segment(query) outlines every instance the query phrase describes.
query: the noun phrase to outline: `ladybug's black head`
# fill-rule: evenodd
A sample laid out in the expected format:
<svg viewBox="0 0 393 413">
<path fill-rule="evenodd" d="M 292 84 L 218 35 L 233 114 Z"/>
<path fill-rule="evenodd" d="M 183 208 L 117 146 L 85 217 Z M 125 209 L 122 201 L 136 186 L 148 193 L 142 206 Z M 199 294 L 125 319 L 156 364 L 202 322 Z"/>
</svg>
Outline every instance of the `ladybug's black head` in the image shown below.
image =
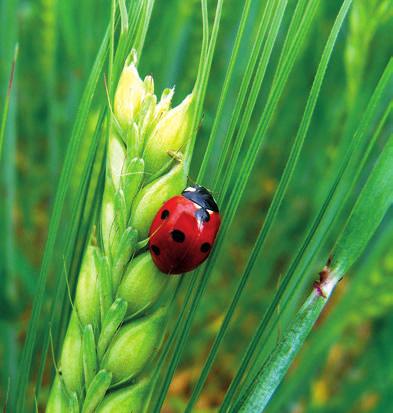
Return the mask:
<svg viewBox="0 0 393 413">
<path fill-rule="evenodd" d="M 219 212 L 218 207 L 213 197 L 209 191 L 205 187 L 198 185 L 193 185 L 186 188 L 182 193 L 183 196 L 188 199 L 199 205 L 204 209 L 207 209 L 215 212 Z"/>
</svg>

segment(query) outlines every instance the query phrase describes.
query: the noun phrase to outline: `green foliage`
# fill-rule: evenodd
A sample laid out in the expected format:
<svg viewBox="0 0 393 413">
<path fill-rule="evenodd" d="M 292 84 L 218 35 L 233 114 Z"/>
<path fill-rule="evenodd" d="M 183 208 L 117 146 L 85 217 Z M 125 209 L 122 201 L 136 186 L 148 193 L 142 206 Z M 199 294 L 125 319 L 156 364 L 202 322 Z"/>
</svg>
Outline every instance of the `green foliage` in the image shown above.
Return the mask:
<svg viewBox="0 0 393 413">
<path fill-rule="evenodd" d="M 391 200 L 393 1 L 337 0 L 326 2 L 315 0 L 219 0 L 51 1 L 0 2 L 0 168 L 0 282 L 0 397 L 8 411 L 131 411 L 239 411 L 241 405 L 271 412 L 386 412 L 392 410 L 389 342 L 392 338 L 391 245 L 393 234 Z M 190 275 L 163 277 L 143 249 L 152 217 L 164 200 L 182 190 L 187 177 L 210 188 L 219 202 L 223 224 L 209 261 Z M 322 295 L 332 272 L 340 277 L 346 273 L 327 303 Z M 127 58 L 133 47 L 138 52 L 138 72 L 150 74 L 143 80 L 135 77 L 136 69 L 121 77 L 125 63 L 128 70 L 136 55 Z M 16 43 L 19 50 L 12 90 L 8 87 Z M 134 90 L 115 94 L 118 83 L 123 85 L 134 78 Z M 165 114 L 172 99 L 177 110 Z M 309 292 L 322 269 L 321 281 Z M 175 119 L 187 112 L 185 123 Z"/>
</svg>

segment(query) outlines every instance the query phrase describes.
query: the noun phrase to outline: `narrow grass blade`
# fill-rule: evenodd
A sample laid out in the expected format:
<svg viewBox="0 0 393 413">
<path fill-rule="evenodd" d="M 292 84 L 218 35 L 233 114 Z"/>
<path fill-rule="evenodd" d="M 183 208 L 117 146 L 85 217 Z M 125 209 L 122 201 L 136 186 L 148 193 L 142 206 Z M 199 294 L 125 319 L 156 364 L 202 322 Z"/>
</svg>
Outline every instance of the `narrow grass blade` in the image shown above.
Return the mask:
<svg viewBox="0 0 393 413">
<path fill-rule="evenodd" d="M 106 34 L 98 54 L 83 95 L 78 114 L 73 130 L 58 187 L 54 203 L 50 226 L 39 278 L 37 284 L 37 289 L 25 343 L 21 358 L 17 387 L 15 406 L 15 412 L 23 412 L 26 398 L 25 394 L 30 371 L 34 346 L 37 338 L 35 332 L 37 331 L 44 297 L 49 266 L 51 260 L 54 253 L 55 243 L 66 195 L 70 180 L 72 170 L 75 164 L 83 135 L 88 115 L 96 87 L 105 62 L 107 50 L 108 38 L 108 34 Z"/>
<path fill-rule="evenodd" d="M 302 355 L 296 367 L 279 391 L 279 396 L 274 397 L 269 405 L 269 411 L 275 412 L 281 412 L 283 407 L 299 397 L 304 390 L 304 383 L 311 382 L 326 360 L 329 348 L 339 341 L 348 328 L 354 327 L 357 323 L 352 319 L 355 312 L 358 319 L 364 320 L 363 310 L 367 312 L 368 305 L 359 310 L 359 302 L 364 299 L 364 292 L 375 272 L 380 273 L 386 271 L 384 264 L 388 256 L 393 237 L 393 220 L 384 226 L 375 243 L 373 242 L 372 250 L 361 261 L 354 272 L 351 271 L 350 289 L 337 303 L 320 327 L 312 335 L 308 340 L 306 346 L 302 351 Z M 369 289 L 370 297 L 378 294 L 374 285 Z M 373 309 L 373 318 L 381 317 Z M 393 274 L 393 270 L 385 272 L 388 277 Z M 386 307 L 386 311 L 390 311 L 390 307 Z M 311 353 L 307 349 L 314 349 Z M 381 288 L 384 288 L 382 283 Z"/>
<path fill-rule="evenodd" d="M 271 17 L 276 2 L 271 0 L 266 3 L 257 29 L 256 42 L 252 49 L 241 83 L 235 105 L 230 118 L 230 122 L 219 161 L 213 185 L 215 187 L 223 169 L 229 152 L 233 143 L 235 132 L 247 94 L 262 46 L 267 31 L 269 27 Z M 222 107 L 218 108 L 213 127 L 211 132 L 208 146 L 206 151 L 206 155 L 199 172 L 199 177 L 205 177 L 207 162 L 210 159 L 215 142 L 218 136 L 218 127 L 223 114 L 222 109 L 224 106 L 227 90 L 223 89 L 221 96 L 223 100 Z M 261 59 L 258 72 L 261 72 L 260 68 L 266 66 L 268 59 Z M 270 50 L 264 51 L 266 57 L 270 55 L 271 49 L 273 45 L 271 43 Z M 235 44 L 234 49 L 241 42 L 240 33 L 239 38 Z M 232 76 L 233 68 L 232 73 L 228 72 L 228 76 Z M 271 30 L 278 30 L 277 26 Z M 224 83 L 224 89 L 228 85 Z M 273 39 L 274 35 L 269 37 Z M 250 106 L 247 110 L 250 111 Z M 253 86 L 251 89 L 254 90 Z"/>
<path fill-rule="evenodd" d="M 314 15 L 316 3 L 314 3 L 303 17 L 304 24 L 299 27 L 297 34 L 291 44 L 290 53 L 287 55 L 283 64 L 277 71 L 268 100 L 257 128 L 257 131 L 245 156 L 239 171 L 236 175 L 236 180 L 234 186 L 237 190 L 232 190 L 227 210 L 224 210 L 224 218 L 216 244 L 205 269 L 205 273 L 202 277 L 202 270 L 199 270 L 192 276 L 198 278 L 196 289 L 188 310 L 184 306 L 179 317 L 180 318 L 186 317 L 184 321 L 177 323 L 173 334 L 179 334 L 180 336 L 164 382 L 164 386 L 169 386 L 168 377 L 172 377 L 188 335 L 194 315 L 197 309 L 211 271 L 216 261 L 217 256 L 237 210 L 247 182 L 256 159 L 258 151 L 264 140 L 268 128 L 295 61 L 297 57 L 306 34 L 310 27 L 312 19 Z M 189 302 L 195 283 L 194 277 L 187 292 L 186 302 Z"/>
<path fill-rule="evenodd" d="M 285 311 L 291 296 L 311 261 L 320 247 L 321 241 L 331 227 L 332 223 L 342 209 L 358 178 L 360 173 L 358 169 L 359 164 L 364 164 L 358 158 L 366 137 L 366 132 L 369 128 L 381 103 L 383 94 L 391 80 L 393 65 L 391 61 L 386 68 L 378 84 L 360 124 L 345 157 L 342 162 L 339 172 L 318 215 L 314 221 L 301 248 L 291 264 L 272 302 L 260 324 L 247 350 L 240 367 L 229 389 L 221 408 L 223 412 L 229 405 L 229 400 L 233 395 L 245 372 L 265 330 L 284 295 L 287 297 L 281 306 L 281 312 Z M 350 182 L 346 181 L 347 177 L 351 178 Z M 271 332 L 275 325 L 270 328 Z"/>
<path fill-rule="evenodd" d="M 317 100 L 332 52 L 337 39 L 338 34 L 342 26 L 345 16 L 341 16 L 334 24 L 323 53 L 306 106 L 301 123 L 282 176 L 263 225 L 252 250 L 232 301 L 219 331 L 216 337 L 202 371 L 199 377 L 188 405 L 187 409 L 191 409 L 201 391 L 218 351 L 220 344 L 223 339 L 233 315 L 253 268 L 256 259 L 264 245 L 267 236 L 274 222 L 295 169 L 310 125 L 312 116 L 314 112 Z"/>
<path fill-rule="evenodd" d="M 393 135 L 391 135 L 365 185 L 337 242 L 333 251 L 333 263 L 327 268 L 328 274 L 326 280 L 321 280 L 320 284 L 312 293 L 295 318 L 292 327 L 287 334 L 283 337 L 242 398 L 234 407 L 232 411 L 249 412 L 262 411 L 285 375 L 291 363 L 304 342 L 312 327 L 315 323 L 337 283 L 359 257 L 366 247 L 380 224 L 387 211 L 393 203 L 393 187 L 391 183 L 393 179 Z"/>
<path fill-rule="evenodd" d="M 216 43 L 224 0 L 218 0 L 216 8 L 216 12 L 210 42 L 207 37 L 208 33 L 207 4 L 206 0 L 201 1 L 204 26 L 204 35 L 202 47 L 201 58 L 198 70 L 198 76 L 195 88 L 196 97 L 196 101 L 195 105 L 196 109 L 192 121 L 192 140 L 188 147 L 191 154 L 196 140 L 197 127 L 202 111 L 203 103 L 206 92 L 207 84 Z M 178 353 L 171 362 L 162 385 L 159 391 L 159 395 L 152 411 L 159 411 L 162 406 L 176 367 L 180 353 Z M 181 316 L 177 321 L 176 326 L 171 335 L 175 338 L 181 323 Z M 187 293 L 188 297 L 192 290 L 192 286 Z M 184 313 L 185 307 L 184 305 L 181 313 Z M 190 283 L 195 282 L 195 277 Z M 170 349 L 167 346 L 167 351 Z"/>
<path fill-rule="evenodd" d="M 201 271 L 197 271 L 198 283 L 195 294 L 189 308 L 186 320 L 182 323 L 178 324 L 181 331 L 180 336 L 171 364 L 172 367 L 168 370 L 168 374 L 172 375 L 180 357 L 181 351 L 184 345 L 189 331 L 191 327 L 193 316 L 197 308 L 209 277 L 208 276 L 215 263 L 220 248 L 234 216 L 257 156 L 258 150 L 262 144 L 275 109 L 277 106 L 291 70 L 293 66 L 300 49 L 302 42 L 309 28 L 315 11 L 315 7 L 310 7 L 303 18 L 304 24 L 300 26 L 297 35 L 291 44 L 291 51 L 286 58 L 284 63 L 276 72 L 277 81 L 275 82 L 257 128 L 254 138 L 244 158 L 234 186 L 231 190 L 231 196 L 228 204 L 228 210 L 224 211 L 225 220 L 222 226 L 213 252 L 206 267 L 206 273 L 202 276 Z M 182 309 L 181 318 L 186 312 L 186 308 Z M 187 302 L 191 293 L 189 289 L 187 297 Z M 193 289 L 193 282 L 189 287 Z M 280 25 L 280 20 L 275 23 Z"/>
<path fill-rule="evenodd" d="M 277 346 L 246 392 L 244 398 L 237 403 L 228 411 L 235 412 L 244 412 L 251 413 L 262 412 L 268 403 L 276 389 L 284 377 L 289 367 L 319 316 L 338 281 L 339 280 L 335 279 L 325 286 L 326 297 L 323 297 L 314 290 L 297 314 L 293 321 L 292 327 L 279 342 Z"/>
<path fill-rule="evenodd" d="M 332 272 L 340 274 L 346 273 L 350 267 L 358 258 L 363 251 L 382 220 L 386 212 L 391 206 L 393 202 L 393 135 L 391 135 L 374 167 L 374 168 L 361 193 L 347 222 L 345 227 L 332 252 L 333 260 L 331 264 Z"/>
<path fill-rule="evenodd" d="M 233 76 L 236 64 L 236 60 L 238 56 L 241 42 L 246 27 L 246 23 L 249 16 L 251 0 L 246 0 L 240 22 L 234 45 L 225 78 L 223 88 L 218 105 L 218 106 L 207 147 L 205 153 L 200 169 L 199 174 L 203 176 L 205 175 L 209 160 L 211 156 L 218 133 L 218 127 L 223 114 L 224 104 L 227 98 L 230 84 Z"/>
<path fill-rule="evenodd" d="M 12 59 L 9 81 L 3 108 L 0 131 L 0 162 L 1 160 L 2 150 L 6 128 L 7 116 L 8 118 L 9 105 L 11 96 L 11 92 L 14 78 L 16 63 L 18 55 L 18 45 L 15 46 L 13 61 Z"/>
<path fill-rule="evenodd" d="M 215 185 L 217 185 L 219 179 L 223 180 L 222 189 L 223 187 L 223 194 L 227 193 L 230 183 L 235 171 L 240 153 L 250 122 L 253 111 L 255 107 L 266 72 L 269 61 L 281 26 L 288 2 L 285 0 L 280 0 L 276 6 L 272 19 L 269 31 L 264 45 L 259 63 L 244 110 L 244 113 L 239 126 L 239 131 L 237 137 L 231 150 L 226 173 L 222 174 L 224 165 L 223 162 L 219 166 L 216 178 Z M 259 132 L 261 123 L 257 129 L 256 136 L 264 136 L 264 132 Z M 258 139 L 253 139 L 250 146 L 258 144 Z M 247 88 L 242 86 L 243 92 L 247 91 Z M 258 146 L 255 146 L 255 154 L 257 151 Z M 238 108 L 243 107 L 239 104 Z M 264 138 L 259 142 L 262 143 Z"/>
</svg>

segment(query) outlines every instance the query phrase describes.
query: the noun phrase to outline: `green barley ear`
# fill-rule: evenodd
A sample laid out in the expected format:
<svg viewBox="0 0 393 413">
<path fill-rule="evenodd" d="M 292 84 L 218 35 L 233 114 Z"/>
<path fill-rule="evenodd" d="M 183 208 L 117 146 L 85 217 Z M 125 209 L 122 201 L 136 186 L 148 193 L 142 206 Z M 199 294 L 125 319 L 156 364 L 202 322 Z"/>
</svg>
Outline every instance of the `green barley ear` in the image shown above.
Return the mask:
<svg viewBox="0 0 393 413">
<path fill-rule="evenodd" d="M 141 318 L 122 327 L 114 338 L 102 361 L 103 368 L 113 373 L 113 383 L 114 385 L 126 382 L 135 377 L 137 374 L 141 373 L 151 359 L 153 359 L 158 349 L 163 338 L 162 333 L 165 327 L 167 310 L 164 308 L 160 308 L 153 314 L 149 316 Z"/>
<path fill-rule="evenodd" d="M 192 99 L 192 95 L 188 95 L 180 105 L 167 112 L 158 123 L 156 128 L 149 137 L 147 141 L 144 156 L 147 173 L 155 174 L 160 168 L 165 161 L 168 161 L 168 153 L 171 151 L 180 151 L 185 147 L 189 137 L 190 115 Z"/>
<path fill-rule="evenodd" d="M 149 390 L 149 381 L 146 378 L 135 385 L 117 390 L 108 395 L 103 402 L 99 406 L 96 413 L 119 413 L 142 412 L 146 406 L 146 402 Z"/>
<path fill-rule="evenodd" d="M 146 238 L 148 235 L 148 231 L 155 214 L 165 201 L 171 197 L 179 193 L 179 189 L 185 187 L 187 180 L 187 174 L 183 163 L 179 163 L 167 173 L 149 184 L 140 191 L 135 200 L 131 215 L 131 224 L 138 232 L 141 238 Z"/>
<path fill-rule="evenodd" d="M 147 310 L 158 301 L 169 282 L 169 277 L 163 277 L 162 274 L 155 265 L 151 259 L 149 252 L 145 252 L 134 259 L 128 268 L 119 287 L 118 293 L 120 297 L 124 299 L 128 304 L 127 309 L 128 316 L 133 316 L 143 311 Z M 144 274 L 144 276 L 140 278 L 140 274 Z"/>
<path fill-rule="evenodd" d="M 87 388 L 86 395 L 83 405 L 82 409 L 82 413 L 95 413 L 97 406 L 101 403 L 104 398 L 105 394 L 109 387 L 111 383 L 112 379 L 112 374 L 109 372 L 104 370 L 100 370 Z"/>
<path fill-rule="evenodd" d="M 47 411 L 54 412 L 62 413 L 66 413 L 70 411 L 71 399 L 67 394 L 64 384 L 58 375 L 55 379 L 47 405 Z"/>
<path fill-rule="evenodd" d="M 98 327 L 99 317 L 99 293 L 97 283 L 97 269 L 94 254 L 97 247 L 88 246 L 83 260 L 79 276 L 75 300 L 75 305 L 77 309 L 77 313 L 80 320 L 83 325 L 91 324 L 95 327 Z"/>
<path fill-rule="evenodd" d="M 146 86 L 139 76 L 138 72 L 135 65 L 136 63 L 135 55 L 133 53 L 126 63 L 120 77 L 114 100 L 114 111 L 120 125 L 123 129 L 127 129 L 131 125 L 139 111 L 146 92 Z"/>
<path fill-rule="evenodd" d="M 74 310 L 66 334 L 66 336 L 64 340 L 60 363 L 62 374 L 62 379 L 67 389 L 71 392 L 75 392 L 80 393 L 82 388 L 83 380 L 82 342 L 82 334 L 76 312 Z"/>
<path fill-rule="evenodd" d="M 150 370 L 160 350 L 165 333 L 170 306 L 178 280 L 160 272 L 153 262 L 150 253 L 141 250 L 156 212 L 166 200 L 182 191 L 186 185 L 190 160 L 185 156 L 191 156 L 189 147 L 191 122 L 193 111 L 193 95 L 188 95 L 178 107 L 170 108 L 174 89 L 165 89 L 159 101 L 154 94 L 154 81 L 149 75 L 142 81 L 136 68 L 135 52 L 132 52 L 122 72 L 115 94 L 112 119 L 108 137 L 104 191 L 100 210 L 97 216 L 96 228 L 101 229 L 91 233 L 89 244 L 85 251 L 77 283 L 74 307 L 64 341 L 59 364 L 63 375 L 57 374 L 51 392 L 47 409 L 48 413 L 64 410 L 66 406 L 77 405 L 84 411 L 117 412 L 142 411 L 142 406 L 147 406 L 152 384 Z M 116 389 L 121 383 L 121 390 Z"/>
</svg>

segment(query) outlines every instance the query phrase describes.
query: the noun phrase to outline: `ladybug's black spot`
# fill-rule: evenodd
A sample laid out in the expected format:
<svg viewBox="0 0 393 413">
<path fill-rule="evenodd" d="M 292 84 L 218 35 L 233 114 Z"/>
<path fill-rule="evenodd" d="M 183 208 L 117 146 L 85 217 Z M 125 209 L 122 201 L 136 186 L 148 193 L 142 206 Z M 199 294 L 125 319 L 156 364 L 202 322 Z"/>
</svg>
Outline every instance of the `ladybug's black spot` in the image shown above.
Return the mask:
<svg viewBox="0 0 393 413">
<path fill-rule="evenodd" d="M 180 243 L 184 242 L 185 238 L 185 234 L 181 231 L 176 229 L 172 231 L 171 236 L 172 234 L 172 239 L 176 242 Z"/>
<path fill-rule="evenodd" d="M 206 253 L 210 250 L 211 246 L 211 244 L 207 242 L 206 242 L 202 244 L 200 250 L 201 248 L 201 252 Z"/>
<path fill-rule="evenodd" d="M 163 220 L 166 219 L 169 215 L 169 211 L 165 209 L 166 210 L 162 211 L 161 215 L 161 219 Z"/>
<path fill-rule="evenodd" d="M 155 245 L 151 245 L 151 249 L 155 255 L 158 255 L 156 256 L 160 255 L 160 251 L 159 247 Z"/>
</svg>

